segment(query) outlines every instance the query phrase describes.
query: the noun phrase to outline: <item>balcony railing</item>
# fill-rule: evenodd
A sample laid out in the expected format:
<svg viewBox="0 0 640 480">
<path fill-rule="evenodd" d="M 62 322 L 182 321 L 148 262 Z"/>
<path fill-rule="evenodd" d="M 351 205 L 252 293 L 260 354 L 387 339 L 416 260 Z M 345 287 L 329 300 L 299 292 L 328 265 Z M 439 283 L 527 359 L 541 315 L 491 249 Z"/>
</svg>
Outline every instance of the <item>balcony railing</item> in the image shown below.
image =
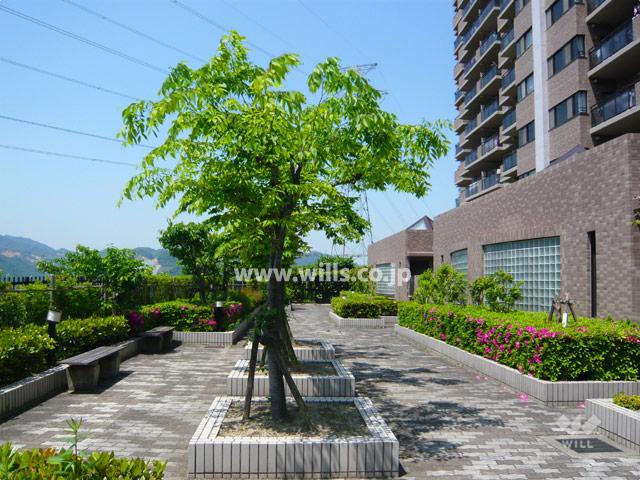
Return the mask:
<svg viewBox="0 0 640 480">
<path fill-rule="evenodd" d="M 512 68 L 505 74 L 503 76 L 501 80 L 501 89 L 504 89 L 515 81 L 515 70 L 516 69 Z"/>
<path fill-rule="evenodd" d="M 501 11 L 504 11 L 507 7 L 513 0 L 501 0 L 500 3 L 500 7 Z"/>
<path fill-rule="evenodd" d="M 481 155 L 485 155 L 501 145 L 499 139 L 499 134 L 494 134 L 494 135 L 484 140 L 481 145 Z"/>
<path fill-rule="evenodd" d="M 517 153 L 518 152 L 514 151 L 506 155 L 503 159 L 502 166 L 502 170 L 505 171 L 511 170 L 513 168 L 517 166 Z"/>
<path fill-rule="evenodd" d="M 470 101 L 470 100 L 474 98 L 477 92 L 477 84 L 476 84 L 468 91 L 465 97 L 464 104 L 465 105 L 467 105 Z"/>
<path fill-rule="evenodd" d="M 590 13 L 597 9 L 605 0 L 587 0 L 587 3 L 588 13 Z"/>
<path fill-rule="evenodd" d="M 478 157 L 477 156 L 477 150 L 473 149 L 475 150 L 472 151 L 464 157 L 464 165 L 467 166 L 472 163 L 476 161 Z"/>
<path fill-rule="evenodd" d="M 463 16 L 465 16 L 473 5 L 476 3 L 476 0 L 468 0 L 464 5 L 462 8 L 463 12 Z"/>
<path fill-rule="evenodd" d="M 457 90 L 455 93 L 455 101 L 457 102 L 460 98 L 465 96 L 465 91 L 461 90 Z"/>
<path fill-rule="evenodd" d="M 637 104 L 635 85 L 633 85 L 613 95 L 609 100 L 600 103 L 594 106 L 591 111 L 592 126 L 595 126 L 616 116 L 631 108 L 635 107 Z"/>
<path fill-rule="evenodd" d="M 455 143 L 455 154 L 457 155 L 463 150 L 458 142 L 456 145 Z"/>
<path fill-rule="evenodd" d="M 485 72 L 482 75 L 480 80 L 481 88 L 485 87 L 493 78 L 497 75 L 498 71 L 497 67 L 494 65 Z"/>
<path fill-rule="evenodd" d="M 502 128 L 503 130 L 514 124 L 516 121 L 516 110 L 515 108 L 511 108 L 510 110 L 506 112 L 503 118 L 502 123 Z"/>
<path fill-rule="evenodd" d="M 477 127 L 477 117 L 473 119 L 465 126 L 464 133 L 467 134 L 468 134 Z"/>
<path fill-rule="evenodd" d="M 465 187 L 464 194 L 465 198 L 471 197 L 472 196 L 478 193 L 480 181 L 476 181 L 469 185 L 469 186 Z"/>
<path fill-rule="evenodd" d="M 498 33 L 494 31 L 495 32 L 492 32 L 486 37 L 481 42 L 479 50 L 480 50 L 480 55 L 483 55 L 492 44 L 493 44 L 500 39 L 499 38 Z"/>
<path fill-rule="evenodd" d="M 510 30 L 502 37 L 501 42 L 501 50 L 504 50 L 508 44 L 509 45 L 514 39 L 514 30 L 513 28 Z"/>
<path fill-rule="evenodd" d="M 464 64 L 463 71 L 464 74 L 468 73 L 468 72 L 476 63 L 476 58 L 474 57 L 475 58 L 471 58 L 468 62 Z"/>
<path fill-rule="evenodd" d="M 469 29 L 463 36 L 463 42 L 466 43 L 477 31 L 479 27 L 494 7 L 498 6 L 498 0 L 490 0 L 480 13 L 478 18 L 474 22 Z M 475 3 L 474 1 L 469 3 Z"/>
<path fill-rule="evenodd" d="M 482 105 L 481 110 L 481 118 L 483 122 L 485 120 L 495 113 L 498 109 L 498 98 L 494 99 L 491 103 Z"/>
<path fill-rule="evenodd" d="M 455 40 L 454 41 L 454 50 L 457 50 L 458 46 L 463 42 L 463 38 L 460 36 L 456 36 Z"/>
<path fill-rule="evenodd" d="M 627 21 L 618 28 L 596 46 L 589 51 L 590 64 L 592 68 L 598 65 L 616 53 L 634 40 L 633 27 L 632 21 Z"/>
<path fill-rule="evenodd" d="M 497 173 L 492 173 L 482 178 L 482 190 L 485 190 L 492 187 L 500 182 L 500 175 Z"/>
</svg>

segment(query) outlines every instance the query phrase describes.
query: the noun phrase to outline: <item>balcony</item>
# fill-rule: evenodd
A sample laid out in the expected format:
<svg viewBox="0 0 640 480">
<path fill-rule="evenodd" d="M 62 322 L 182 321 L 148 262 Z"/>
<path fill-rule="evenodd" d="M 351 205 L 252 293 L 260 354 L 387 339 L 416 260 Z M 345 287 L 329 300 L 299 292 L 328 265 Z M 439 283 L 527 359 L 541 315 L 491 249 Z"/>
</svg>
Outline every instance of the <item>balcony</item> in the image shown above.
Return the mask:
<svg viewBox="0 0 640 480">
<path fill-rule="evenodd" d="M 507 32 L 501 39 L 501 51 L 502 51 L 513 42 L 514 42 L 515 37 L 514 36 L 514 30 L 513 28 Z"/>
<path fill-rule="evenodd" d="M 638 97 L 640 94 L 640 81 L 615 93 L 606 100 L 592 107 L 591 111 L 592 127 L 590 131 L 592 135 L 607 137 L 613 137 L 632 132 L 640 132 L 640 107 L 638 104 Z"/>
<path fill-rule="evenodd" d="M 501 0 L 500 5 L 500 11 L 499 18 L 503 20 L 513 20 L 515 13 L 515 0 Z"/>
<path fill-rule="evenodd" d="M 494 171 L 492 171 L 481 178 L 476 180 L 461 191 L 462 197 L 466 200 L 470 200 L 481 195 L 497 189 L 501 186 L 500 181 L 500 174 Z"/>
<path fill-rule="evenodd" d="M 499 184 L 500 182 L 500 175 L 497 173 L 492 173 L 482 178 L 482 191 L 487 190 Z"/>
<path fill-rule="evenodd" d="M 503 157 L 502 166 L 502 175 L 507 176 L 510 172 L 515 170 L 517 166 L 517 151 L 515 150 Z"/>
<path fill-rule="evenodd" d="M 486 71 L 481 75 L 480 81 L 480 85 L 481 89 L 483 89 L 497 76 L 498 72 L 497 66 L 493 65 Z"/>
<path fill-rule="evenodd" d="M 481 57 L 491 48 L 498 45 L 499 41 L 499 36 L 497 32 L 493 31 L 482 40 L 480 44 L 479 53 Z"/>
<path fill-rule="evenodd" d="M 480 190 L 479 187 L 481 183 L 478 179 L 477 181 L 475 181 L 464 189 L 464 198 L 469 199 L 469 197 L 472 197 L 478 194 L 479 190 Z"/>
<path fill-rule="evenodd" d="M 501 90 L 504 90 L 511 85 L 515 83 L 515 70 L 516 69 L 512 68 L 505 73 L 501 79 Z"/>
<path fill-rule="evenodd" d="M 476 96 L 477 92 L 477 84 L 470 89 L 469 90 L 465 96 L 464 104 L 465 106 Z"/>
<path fill-rule="evenodd" d="M 632 17 L 635 0 L 587 0 L 587 8 L 588 14 L 586 18 L 586 23 L 594 25 L 616 25 Z"/>
<path fill-rule="evenodd" d="M 465 136 L 468 136 L 470 132 L 474 130 L 477 126 L 477 118 L 475 118 L 473 119 L 467 123 L 464 130 Z"/>
<path fill-rule="evenodd" d="M 482 142 L 480 150 L 481 150 L 481 156 L 485 156 L 497 148 L 501 146 L 498 134 L 495 134 L 490 137 L 486 139 Z"/>
<path fill-rule="evenodd" d="M 466 94 L 466 92 L 462 90 L 457 90 L 454 95 L 454 102 L 457 107 L 460 102 L 460 100 L 464 99 Z"/>
<path fill-rule="evenodd" d="M 631 20 L 627 21 L 620 26 L 589 51 L 589 58 L 591 70 L 589 72 L 590 78 L 607 79 L 613 79 L 624 78 L 635 72 L 634 66 L 640 65 L 640 16 L 636 16 Z"/>
<path fill-rule="evenodd" d="M 516 116 L 516 111 L 515 107 L 513 107 L 505 113 L 503 117 L 501 127 L 501 131 L 503 136 L 507 136 L 515 132 Z"/>
<path fill-rule="evenodd" d="M 478 157 L 477 152 L 478 151 L 474 149 L 469 153 L 465 156 L 463 162 L 465 167 L 471 164 L 476 161 Z"/>
<path fill-rule="evenodd" d="M 483 122 L 490 118 L 490 117 L 498 111 L 498 100 L 497 98 L 488 104 L 484 104 L 482 107 L 481 112 L 481 122 Z"/>
<path fill-rule="evenodd" d="M 468 43 L 473 44 L 477 39 L 477 33 L 481 31 L 496 30 L 497 28 L 497 14 L 499 11 L 498 0 L 490 0 L 485 7 L 481 10 L 477 19 L 475 20 L 464 34 L 462 41 L 466 44 Z"/>
<path fill-rule="evenodd" d="M 494 65 L 480 75 L 480 79 L 472 86 L 464 101 L 465 110 L 460 113 L 460 116 L 466 119 L 474 118 L 477 114 L 478 105 L 479 101 L 485 98 L 498 96 L 499 88 L 499 83 L 500 79 L 497 67 Z"/>
</svg>

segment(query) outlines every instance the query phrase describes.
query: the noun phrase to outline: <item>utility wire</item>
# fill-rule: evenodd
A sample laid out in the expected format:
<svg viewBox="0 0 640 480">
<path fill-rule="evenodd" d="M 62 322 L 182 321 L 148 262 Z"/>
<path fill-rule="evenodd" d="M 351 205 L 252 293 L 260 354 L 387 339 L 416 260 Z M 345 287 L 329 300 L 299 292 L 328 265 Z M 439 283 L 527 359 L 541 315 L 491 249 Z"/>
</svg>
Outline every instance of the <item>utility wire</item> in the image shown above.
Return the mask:
<svg viewBox="0 0 640 480">
<path fill-rule="evenodd" d="M 27 148 L 10 145 L 0 144 L 0 148 L 10 150 L 26 152 L 59 157 L 75 159 L 94 162 L 101 163 L 125 166 L 135 167 L 138 165 L 131 163 L 123 162 L 76 155 L 50 151 Z"/>
<path fill-rule="evenodd" d="M 120 51 L 68 31 L 8 7 L 0 4 L 0 10 L 16 17 L 35 24 L 85 44 L 104 51 L 118 57 L 147 68 L 162 73 L 167 73 L 167 70 L 156 66 L 141 59 L 132 56 Z"/>
<path fill-rule="evenodd" d="M 9 59 L 0 56 L 0 62 L 2 62 L 38 73 L 86 87 L 91 88 L 96 90 L 132 100 L 137 101 L 141 100 L 141 99 L 127 94 L 106 88 L 67 76 L 42 69 Z"/>
<path fill-rule="evenodd" d="M 187 56 L 195 60 L 206 62 L 206 60 L 177 47 L 163 41 L 134 28 L 117 21 L 72 0 L 59 0 L 76 8 L 84 11 L 89 14 L 99 18 L 102 20 L 117 26 L 122 29 L 139 36 L 166 48 Z"/>
<path fill-rule="evenodd" d="M 57 126 L 44 123 L 41 123 L 13 117 L 0 114 L 0 119 L 6 120 L 29 125 L 75 134 L 94 138 L 112 142 L 122 144 L 122 141 L 116 138 L 91 133 Z M 149 145 L 141 144 L 135 144 L 138 146 L 151 149 L 156 148 Z"/>
</svg>

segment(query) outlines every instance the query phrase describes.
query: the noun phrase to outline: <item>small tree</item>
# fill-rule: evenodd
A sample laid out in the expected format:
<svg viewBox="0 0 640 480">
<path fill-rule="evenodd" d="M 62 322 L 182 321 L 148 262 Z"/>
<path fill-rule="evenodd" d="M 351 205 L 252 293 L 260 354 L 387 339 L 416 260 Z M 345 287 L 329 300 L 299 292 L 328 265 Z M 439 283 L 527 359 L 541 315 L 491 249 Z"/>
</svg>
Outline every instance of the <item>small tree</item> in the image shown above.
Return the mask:
<svg viewBox="0 0 640 480">
<path fill-rule="evenodd" d="M 466 298 L 467 284 L 465 276 L 449 264 L 444 263 L 437 268 L 435 276 L 431 270 L 427 270 L 418 277 L 418 287 L 414 293 L 414 300 L 421 303 L 442 304 L 456 303 L 460 304 L 464 303 Z"/>
<path fill-rule="evenodd" d="M 486 305 L 492 310 L 500 312 L 508 312 L 514 309 L 515 303 L 522 298 L 522 293 L 520 288 L 524 282 L 515 282 L 513 276 L 503 270 L 499 270 L 491 274 L 478 278 L 472 282 L 470 290 L 473 302 L 478 305 Z"/>
<path fill-rule="evenodd" d="M 229 246 L 249 261 L 252 267 L 267 267 L 276 272 L 292 264 L 294 258 L 307 247 L 305 239 L 312 230 L 320 231 L 336 242 L 359 240 L 368 226 L 367 221 L 358 214 L 356 206 L 361 191 L 391 188 L 421 196 L 429 189 L 427 168 L 448 151 L 448 141 L 443 133 L 448 123 L 405 125 L 381 107 L 382 94 L 355 70 L 342 68 L 337 58 L 330 58 L 316 66 L 306 81 L 310 95 L 284 88 L 289 72 L 301 63 L 297 55 L 285 54 L 272 59 L 265 68 L 250 62 L 243 37 L 234 32 L 222 39 L 216 56 L 198 70 L 181 63 L 173 68 L 159 91 L 160 100 L 135 102 L 123 111 L 124 128 L 120 134 L 128 144 L 137 144 L 152 135 L 157 137 L 163 124 L 168 124 L 164 141 L 144 158 L 141 171 L 125 187 L 124 198 L 153 196 L 161 208 L 174 198 L 178 200 L 177 211 L 208 216 L 208 221 L 229 240 Z M 269 392 L 273 420 L 284 420 L 286 412 L 284 381 L 288 383 L 301 409 L 305 408 L 288 371 L 288 365 L 295 360 L 285 310 L 285 281 L 279 274 L 268 276 L 266 308 L 257 321 L 256 337 L 268 352 Z M 244 407 L 248 417 L 250 390 Z M 163 160 L 172 160 L 168 166 L 159 166 Z"/>
<path fill-rule="evenodd" d="M 163 248 L 167 249 L 172 256 L 176 257 L 186 273 L 191 274 L 196 282 L 201 302 L 205 304 L 207 300 L 207 286 L 210 282 L 216 290 L 225 290 L 227 281 L 226 275 L 228 267 L 218 253 L 223 242 L 222 237 L 212 231 L 207 223 L 170 223 L 168 227 L 160 233 L 159 240 Z"/>
</svg>

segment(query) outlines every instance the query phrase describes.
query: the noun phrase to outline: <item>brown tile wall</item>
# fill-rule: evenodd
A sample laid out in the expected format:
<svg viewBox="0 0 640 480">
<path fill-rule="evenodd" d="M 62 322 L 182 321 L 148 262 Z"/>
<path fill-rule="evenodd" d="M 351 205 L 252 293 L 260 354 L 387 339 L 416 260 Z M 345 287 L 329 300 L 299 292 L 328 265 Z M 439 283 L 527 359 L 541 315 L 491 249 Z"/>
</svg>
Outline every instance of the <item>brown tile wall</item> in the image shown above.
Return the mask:
<svg viewBox="0 0 640 480">
<path fill-rule="evenodd" d="M 495 243 L 553 236 L 559 236 L 561 244 L 561 288 L 575 300 L 578 315 L 590 314 L 590 286 L 588 231 L 595 230 L 598 260 L 598 315 L 632 319 L 640 322 L 640 230 L 630 224 L 636 203 L 632 198 L 640 193 L 640 134 L 627 134 L 512 184 L 507 185 L 495 192 L 442 214 L 435 219 L 434 234 L 434 261 L 437 267 L 442 256 L 447 262 L 451 252 L 465 248 L 469 250 L 469 276 L 471 280 L 483 274 L 483 245 Z"/>
</svg>

